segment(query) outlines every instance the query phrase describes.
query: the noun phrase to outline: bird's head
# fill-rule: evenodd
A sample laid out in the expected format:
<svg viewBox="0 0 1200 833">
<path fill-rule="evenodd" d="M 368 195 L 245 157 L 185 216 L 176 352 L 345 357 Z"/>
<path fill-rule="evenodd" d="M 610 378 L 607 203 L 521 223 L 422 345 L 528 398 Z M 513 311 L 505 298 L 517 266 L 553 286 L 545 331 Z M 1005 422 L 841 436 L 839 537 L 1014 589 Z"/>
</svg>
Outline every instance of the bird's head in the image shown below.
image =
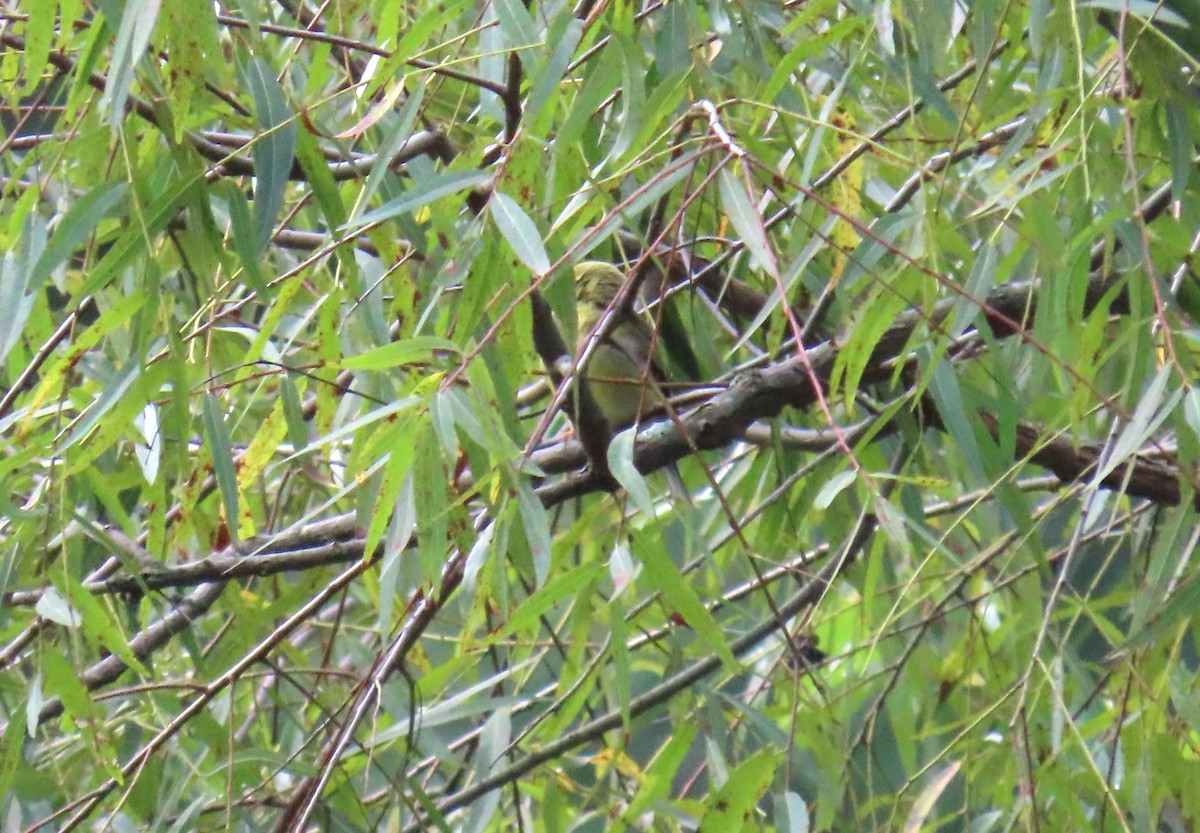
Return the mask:
<svg viewBox="0 0 1200 833">
<path fill-rule="evenodd" d="M 574 275 L 576 283 L 576 296 L 580 303 L 586 302 L 605 307 L 610 306 L 617 296 L 625 282 L 625 276 L 618 268 L 608 263 L 592 261 L 578 263 L 574 268 Z"/>
</svg>

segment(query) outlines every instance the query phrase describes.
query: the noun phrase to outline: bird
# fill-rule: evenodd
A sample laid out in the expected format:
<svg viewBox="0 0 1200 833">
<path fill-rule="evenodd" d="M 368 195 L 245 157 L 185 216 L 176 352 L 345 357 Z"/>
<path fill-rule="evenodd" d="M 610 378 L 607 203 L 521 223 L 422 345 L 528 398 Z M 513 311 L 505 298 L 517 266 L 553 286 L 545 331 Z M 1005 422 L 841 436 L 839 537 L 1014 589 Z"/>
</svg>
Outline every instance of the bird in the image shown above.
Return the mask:
<svg viewBox="0 0 1200 833">
<path fill-rule="evenodd" d="M 612 430 L 618 431 L 663 411 L 666 401 L 662 388 L 665 377 L 654 356 L 656 341 L 653 331 L 644 316 L 629 308 L 613 311 L 613 305 L 626 282 L 626 277 L 616 266 L 605 262 L 585 261 L 574 266 L 578 325 L 577 358 L 583 356 L 593 330 L 610 310 L 616 317 L 586 360 L 585 375 L 591 394 Z"/>
<path fill-rule="evenodd" d="M 662 413 L 667 408 L 667 398 L 663 391 L 666 376 L 655 359 L 656 335 L 645 317 L 628 306 L 620 310 L 616 309 L 616 301 L 626 282 L 626 276 L 616 267 L 606 262 L 586 261 L 574 266 L 578 336 L 576 347 L 576 360 L 583 358 L 593 332 L 608 313 L 616 316 L 587 358 L 584 373 L 591 394 L 611 430 L 619 431 Z M 676 463 L 671 462 L 662 469 L 670 492 L 677 506 L 694 506 L 690 493 Z"/>
</svg>

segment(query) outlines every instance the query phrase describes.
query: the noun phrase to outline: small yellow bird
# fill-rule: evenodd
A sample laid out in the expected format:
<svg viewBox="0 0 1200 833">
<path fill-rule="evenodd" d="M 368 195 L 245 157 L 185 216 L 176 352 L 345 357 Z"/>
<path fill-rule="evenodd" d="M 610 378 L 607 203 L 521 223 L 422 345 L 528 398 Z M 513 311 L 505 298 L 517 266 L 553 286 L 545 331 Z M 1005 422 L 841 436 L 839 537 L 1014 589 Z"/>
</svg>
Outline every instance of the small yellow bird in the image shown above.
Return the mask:
<svg viewBox="0 0 1200 833">
<path fill-rule="evenodd" d="M 612 430 L 618 431 L 645 417 L 661 412 L 666 399 L 659 385 L 665 379 L 653 356 L 655 343 L 654 334 L 645 318 L 628 308 L 609 326 L 606 334 L 596 346 L 587 362 L 586 377 L 592 395 Z M 625 275 L 612 264 L 588 261 L 574 266 L 577 303 L 578 338 L 576 351 L 579 356 L 586 347 L 588 335 L 609 310 L 626 281 Z"/>
</svg>

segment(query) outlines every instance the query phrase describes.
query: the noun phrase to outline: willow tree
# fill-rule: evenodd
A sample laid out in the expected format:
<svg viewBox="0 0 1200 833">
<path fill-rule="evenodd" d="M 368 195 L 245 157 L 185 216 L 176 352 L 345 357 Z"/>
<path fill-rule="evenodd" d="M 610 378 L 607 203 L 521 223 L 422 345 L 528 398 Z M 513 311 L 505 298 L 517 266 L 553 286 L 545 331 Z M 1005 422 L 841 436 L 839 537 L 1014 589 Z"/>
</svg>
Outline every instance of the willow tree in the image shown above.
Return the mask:
<svg viewBox="0 0 1200 833">
<path fill-rule="evenodd" d="M 0 501 L 0 811 L 6 829 L 273 830 L 1183 830 L 1197 821 L 1196 540 L 1198 225 L 1191 8 L 1132 4 L 650 2 L 127 2 L 60 0 L 0 11 L 3 76 L 0 301 Z M 588 390 L 571 271 L 583 259 L 615 263 L 626 277 L 609 317 L 638 314 L 651 324 L 671 400 L 628 430 L 606 424 Z"/>
</svg>

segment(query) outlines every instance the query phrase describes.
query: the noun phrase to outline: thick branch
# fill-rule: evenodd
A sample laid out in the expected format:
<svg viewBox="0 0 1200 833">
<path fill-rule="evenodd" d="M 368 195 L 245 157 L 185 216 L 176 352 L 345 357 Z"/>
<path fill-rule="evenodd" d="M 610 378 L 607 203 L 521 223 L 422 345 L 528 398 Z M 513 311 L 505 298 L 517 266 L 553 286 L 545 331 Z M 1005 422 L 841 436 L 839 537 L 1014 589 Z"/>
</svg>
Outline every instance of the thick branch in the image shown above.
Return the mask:
<svg viewBox="0 0 1200 833">
<path fill-rule="evenodd" d="M 318 545 L 290 551 L 244 555 L 231 547 L 201 560 L 144 571 L 139 575 L 122 574 L 82 583 L 83 589 L 94 594 L 140 594 L 145 589 L 155 590 L 195 586 L 200 584 L 254 576 L 258 577 L 345 563 L 362 558 L 365 539 L 360 536 L 325 542 Z M 43 589 L 8 591 L 0 598 L 5 606 L 28 606 L 36 604 L 42 596 Z"/>
<path fill-rule="evenodd" d="M 690 455 L 694 447 L 703 450 L 717 449 L 739 438 L 753 421 L 777 416 L 785 407 L 807 408 L 827 391 L 815 389 L 806 368 L 811 367 L 823 387 L 839 356 L 835 342 L 826 342 L 778 363 L 738 374 L 727 389 L 681 417 L 678 423 L 660 422 L 647 427 L 638 437 L 634 458 L 639 471 L 651 472 Z M 1102 486 L 1173 506 L 1180 502 L 1182 472 L 1167 462 L 1134 458 L 1104 479 Z M 1101 450 L 1094 447 L 1075 448 L 1069 441 L 1045 440 L 1037 428 L 1023 427 L 1018 433 L 1018 452 L 1052 471 L 1064 481 L 1079 480 L 1093 471 Z M 928 315 L 916 309 L 901 314 L 876 345 L 863 378 L 864 384 L 888 379 L 893 371 L 892 366 L 918 326 L 926 320 L 935 325 L 951 314 L 959 300 L 945 299 Z M 988 322 L 997 338 L 1025 332 L 1036 311 L 1039 281 L 1031 281 L 999 287 L 990 294 L 983 305 Z M 598 489 L 587 472 L 548 485 L 538 492 L 547 507 Z M 1114 278 L 1095 274 L 1086 292 L 1085 311 L 1091 311 L 1118 282 Z M 563 454 L 572 453 L 564 445 Z"/>
<path fill-rule="evenodd" d="M 250 137 L 224 135 L 221 141 L 214 140 L 211 134 L 190 133 L 189 137 L 199 154 L 209 161 L 220 165 L 220 170 L 223 175 L 255 176 L 253 159 L 240 151 L 254 140 Z M 415 157 L 425 155 L 446 161 L 453 157 L 453 151 L 445 135 L 437 131 L 422 131 L 408 138 L 390 162 L 390 166 L 398 168 Z M 352 154 L 351 158 L 333 158 L 328 167 L 335 182 L 365 178 L 378 161 L 378 154 Z M 289 174 L 291 180 L 306 181 L 308 177 L 298 159 L 293 161 Z"/>
<path fill-rule="evenodd" d="M 174 636 L 191 626 L 195 619 L 206 612 L 219 597 L 226 586 L 224 582 L 214 582 L 199 586 L 162 618 L 150 624 L 129 641 L 129 648 L 138 660 L 146 659 Z M 89 692 L 116 680 L 128 667 L 124 659 L 114 652 L 80 673 L 80 681 Z M 64 708 L 62 701 L 57 697 L 51 697 L 41 708 L 38 719 L 39 725 L 60 716 Z"/>
</svg>

